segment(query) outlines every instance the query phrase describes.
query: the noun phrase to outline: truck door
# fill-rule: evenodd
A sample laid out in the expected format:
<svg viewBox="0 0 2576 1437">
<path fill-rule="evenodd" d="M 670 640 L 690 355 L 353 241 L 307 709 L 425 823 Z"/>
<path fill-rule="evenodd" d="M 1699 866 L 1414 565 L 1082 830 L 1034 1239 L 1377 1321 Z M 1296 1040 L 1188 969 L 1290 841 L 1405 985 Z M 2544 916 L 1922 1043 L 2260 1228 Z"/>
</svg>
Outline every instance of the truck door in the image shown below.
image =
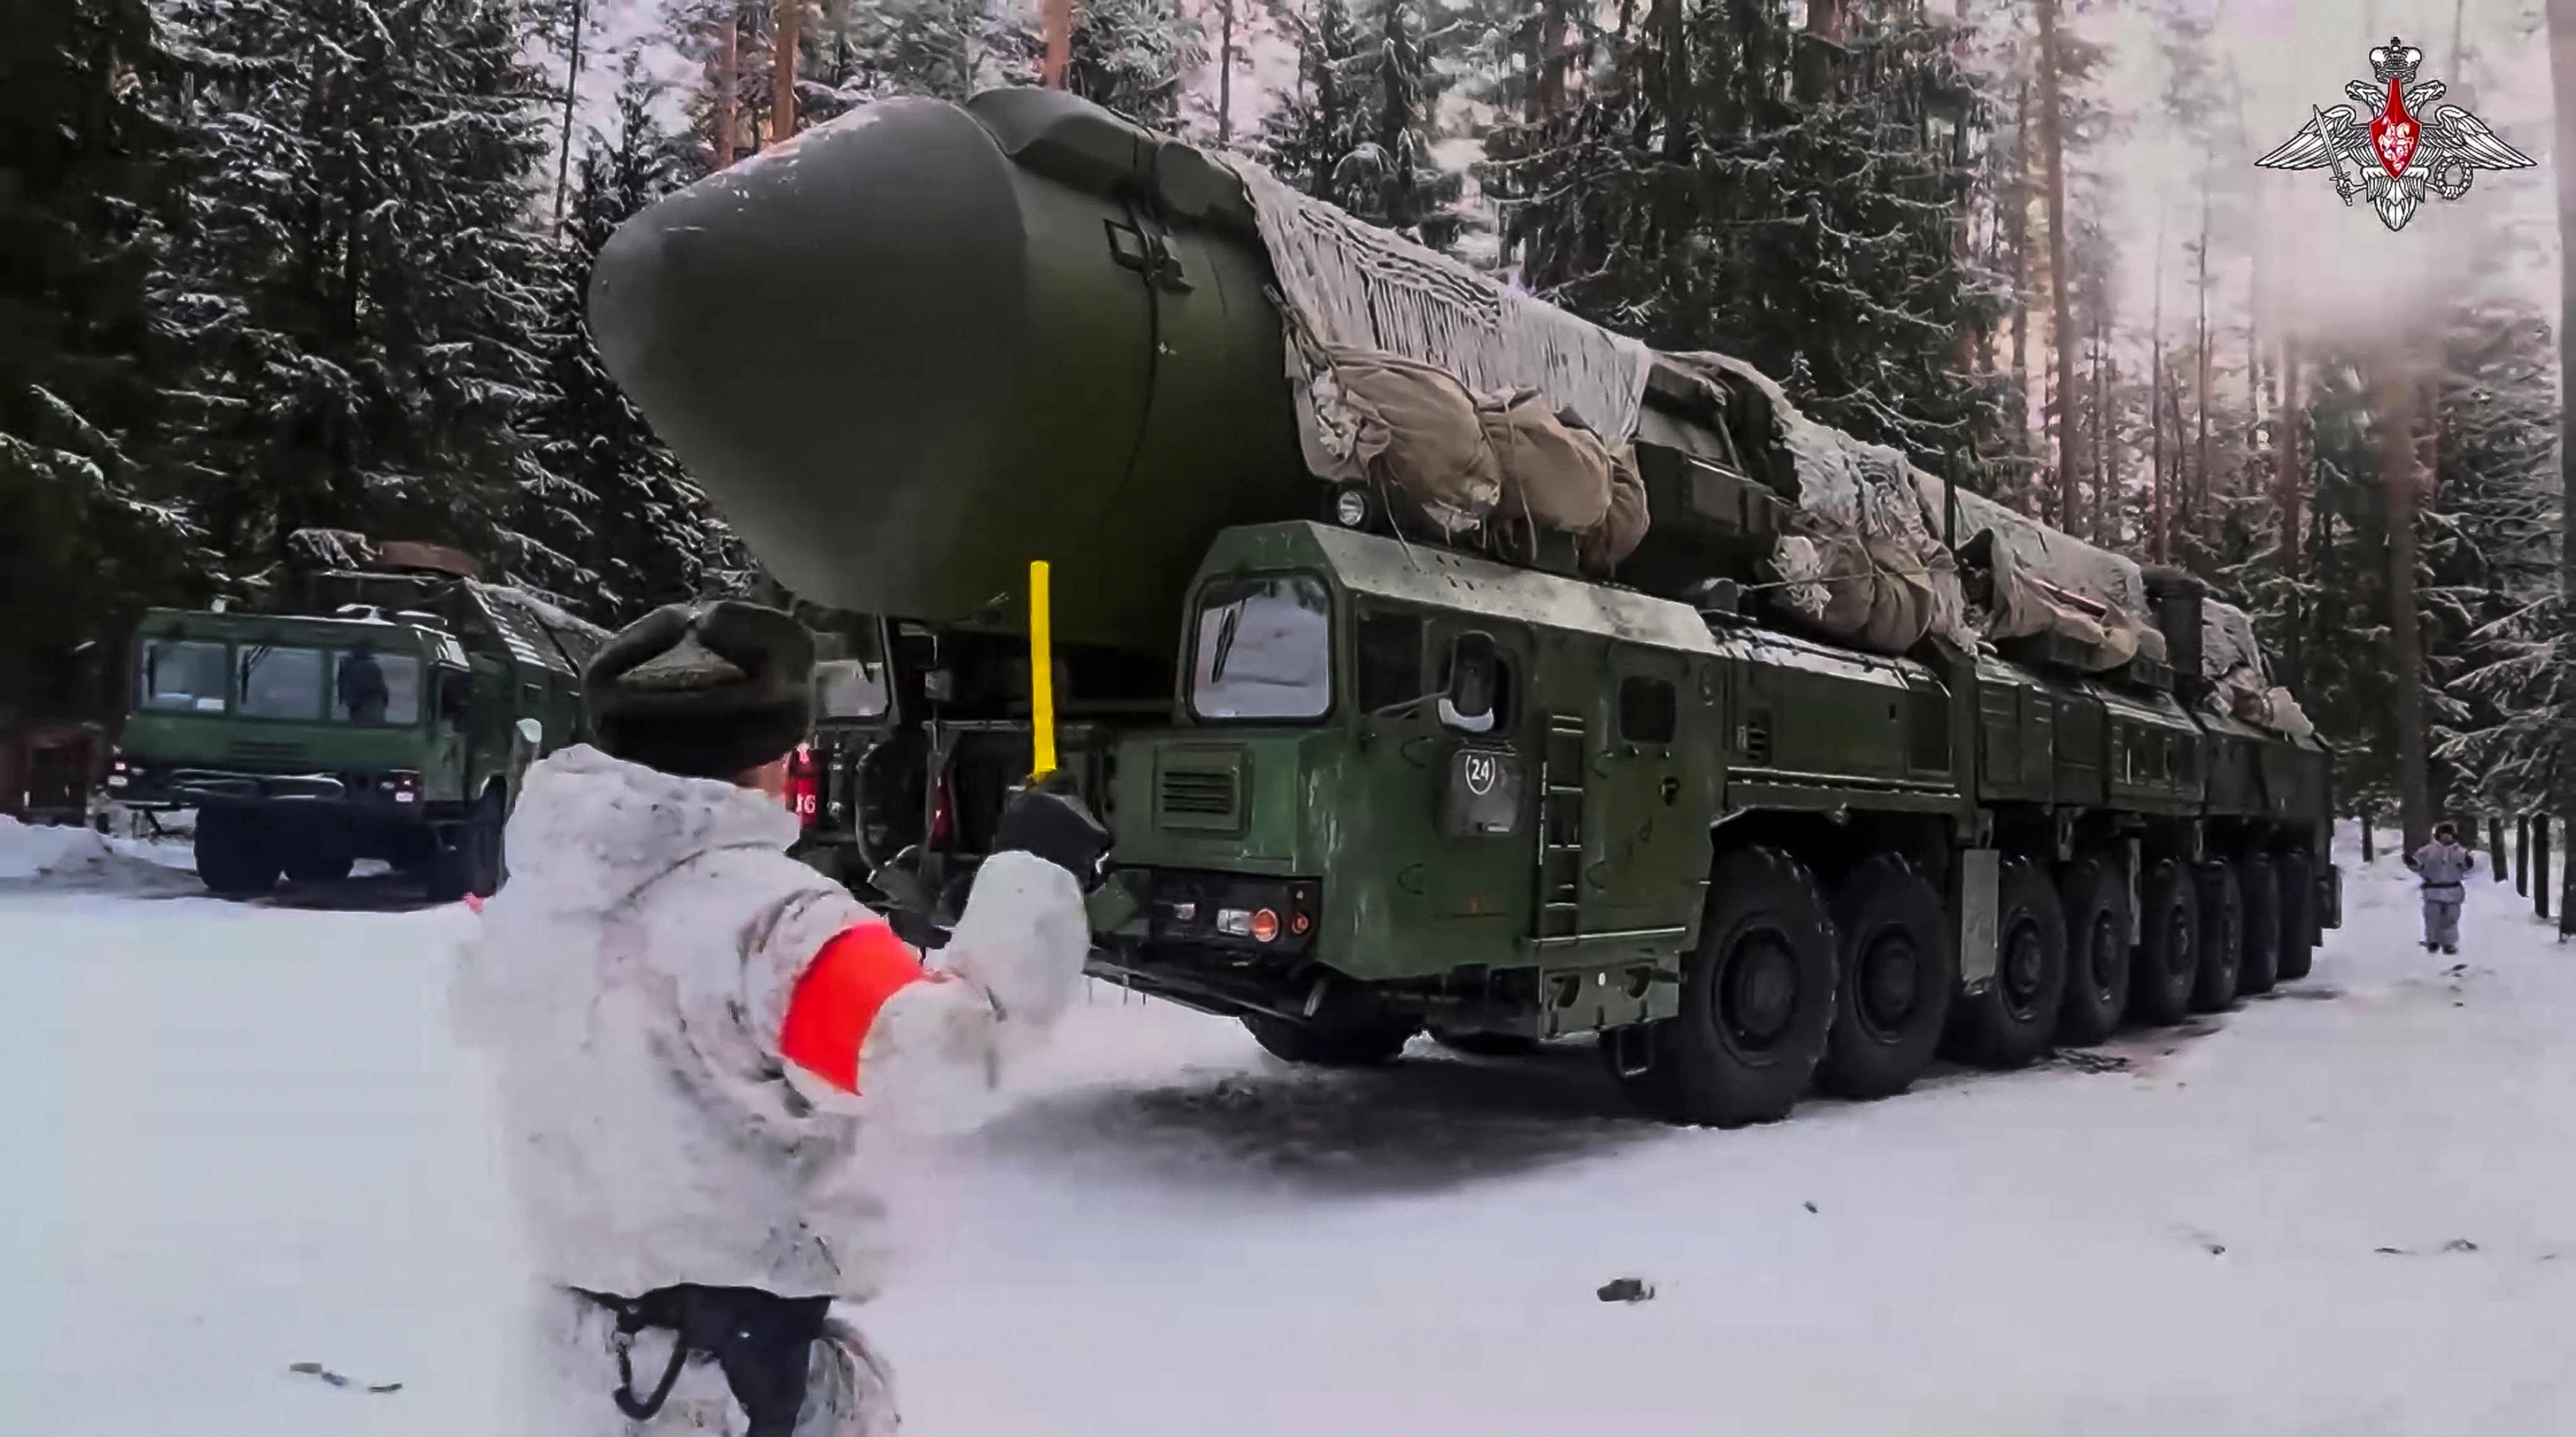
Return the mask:
<svg viewBox="0 0 2576 1437">
<path fill-rule="evenodd" d="M 1428 973 L 1467 963 L 1506 964 L 1527 921 L 1532 803 L 1526 692 L 1532 654 L 1527 631 L 1474 616 L 1364 611 L 1359 616 L 1359 651 L 1366 730 L 1365 801 L 1350 846 L 1373 856 L 1356 867 L 1378 867 L 1388 918 L 1376 941 L 1399 944 L 1407 965 Z M 1463 713 L 1450 696 L 1463 664 L 1474 689 Z M 1405 672 L 1417 673 L 1411 693 L 1387 702 Z"/>
<path fill-rule="evenodd" d="M 1705 894 L 1710 805 L 1683 760 L 1691 744 L 1716 737 L 1685 733 L 1685 726 L 1701 718 L 1701 706 L 1691 701 L 1694 681 L 1686 656 L 1621 643 L 1610 650 L 1608 681 L 1597 691 L 1584 781 L 1582 879 L 1578 901 L 1579 930 L 1586 934 L 1629 933 L 1686 928 Z"/>
</svg>

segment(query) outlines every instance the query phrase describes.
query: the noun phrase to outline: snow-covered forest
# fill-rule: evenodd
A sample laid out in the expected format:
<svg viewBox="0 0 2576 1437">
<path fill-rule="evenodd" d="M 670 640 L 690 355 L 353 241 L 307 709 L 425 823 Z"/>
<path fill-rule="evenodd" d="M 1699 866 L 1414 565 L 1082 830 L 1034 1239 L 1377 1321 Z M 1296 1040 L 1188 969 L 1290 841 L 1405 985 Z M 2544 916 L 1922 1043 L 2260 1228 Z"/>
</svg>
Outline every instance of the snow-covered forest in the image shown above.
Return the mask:
<svg viewBox="0 0 2576 1437">
<path fill-rule="evenodd" d="M 2550 153 L 2544 15 L 2530 0 L 1600 0 L 1075 0 L 1068 86 L 1144 123 L 1257 153 L 1292 183 L 1659 347 L 1736 352 L 1778 376 L 1811 413 L 2082 535 L 2204 574 L 2252 608 L 2359 800 L 2511 811 L 2542 805 L 2555 782 L 2561 685 L 2559 417 L 2549 171 L 2497 176 L 2394 236 L 2334 203 L 2324 179 L 2251 166 L 2368 65 L 2362 53 L 2395 26 L 2428 53 L 2426 70 L 2536 157 Z M 143 605 L 255 598 L 307 524 L 450 542 L 602 622 L 742 582 L 751 562 L 602 371 L 580 314 L 590 257 L 620 220 L 659 194 L 876 96 L 1034 82 L 1042 53 L 1036 5 L 942 0 L 20 0 L 0 66 L 0 566 L 0 718 L 64 701 L 87 641 L 112 641 Z M 742 364 L 789 363 L 743 333 Z"/>
</svg>

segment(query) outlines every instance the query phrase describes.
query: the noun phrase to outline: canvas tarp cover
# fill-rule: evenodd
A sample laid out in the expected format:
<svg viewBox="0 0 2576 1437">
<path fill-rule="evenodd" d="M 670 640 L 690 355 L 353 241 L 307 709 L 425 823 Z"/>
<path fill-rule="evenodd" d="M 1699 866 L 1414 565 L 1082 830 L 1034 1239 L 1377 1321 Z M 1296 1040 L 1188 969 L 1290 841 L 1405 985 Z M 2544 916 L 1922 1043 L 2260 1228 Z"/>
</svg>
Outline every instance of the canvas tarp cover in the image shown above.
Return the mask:
<svg viewBox="0 0 2576 1437">
<path fill-rule="evenodd" d="M 2311 737 L 2315 728 L 2289 691 L 2272 683 L 2265 657 L 2250 618 L 2241 608 L 2212 599 L 2202 601 L 2202 675 L 2210 682 L 2203 706 L 2260 728 L 2298 738 Z"/>
<path fill-rule="evenodd" d="M 1581 538 L 1578 548 L 1580 562 L 1588 572 L 1606 574 L 1614 572 L 1641 544 L 1651 524 L 1648 496 L 1635 460 L 1634 444 L 1622 447 L 1612 455 L 1610 506 L 1608 516 L 1600 526 Z"/>
<path fill-rule="evenodd" d="M 1598 529 L 1609 515 L 1612 498 L 1612 460 L 1600 437 L 1559 417 L 1536 390 L 1524 390 L 1478 406 L 1483 430 L 1504 483 L 1504 513 L 1522 515 L 1541 528 L 1584 535 Z"/>
<path fill-rule="evenodd" d="M 1826 589 L 1856 582 L 1896 603 L 1907 586 L 1887 583 L 1886 563 L 1892 555 L 1908 555 L 1930 593 L 1922 630 L 1969 649 L 1977 636 L 1998 640 L 2058 633 L 2083 647 L 2095 672 L 2120 667 L 2141 652 L 2160 657 L 2163 636 L 2151 626 L 2143 576 L 2134 561 L 2066 535 L 1964 489 L 1957 495 L 1956 539 L 1964 552 L 1981 533 L 1994 536 L 1981 548 L 1990 578 L 1979 605 L 1968 602 L 1948 547 L 1947 486 L 1887 446 L 1868 443 L 1806 418 L 1769 376 L 1731 355 L 1701 353 L 1666 356 L 1673 362 L 1755 388 L 1768 402 L 1778 442 L 1797 469 L 1799 506 L 1818 539 L 1815 556 L 1782 553 L 1779 564 L 1792 604 L 1845 641 L 1872 648 L 1906 631 L 1886 613 L 1835 601 Z M 1878 570 L 1856 571 L 1849 559 L 1835 560 L 1824 537 L 1854 537 L 1863 551 L 1883 557 Z M 1833 573 L 1798 584 L 1821 556 Z"/>
<path fill-rule="evenodd" d="M 1445 534 L 1464 534 L 1482 523 L 1503 496 L 1494 449 L 1474 400 L 1456 378 L 1438 367 L 1378 351 L 1335 350 L 1332 359 L 1342 410 L 1348 417 L 1351 456 L 1364 476 L 1391 502 L 1400 502 L 1413 518 Z"/>
<path fill-rule="evenodd" d="M 1806 418 L 1768 376 L 1739 359 L 1712 352 L 1665 356 L 1682 368 L 1753 387 L 1767 398 L 1777 441 L 1796 467 L 1803 532 L 1786 538 L 1774 558 L 1790 608 L 1831 636 L 1873 652 L 1902 653 L 1930 634 L 1965 652 L 1976 646 L 1952 557 L 1936 532 L 1926 526 L 1916 484 L 1918 473 L 1898 450 L 1864 442 Z"/>
<path fill-rule="evenodd" d="M 1647 347 L 1523 294 L 1512 292 L 1456 262 L 1297 192 L 1252 159 L 1221 156 L 1245 184 L 1278 287 L 1290 340 L 1288 359 L 1310 468 L 1324 478 L 1361 478 L 1352 424 L 1331 371 L 1336 351 L 1382 351 L 1444 369 L 1481 397 L 1534 389 L 1553 411 L 1567 411 L 1613 452 L 1634 436 L 1652 356 Z"/>
</svg>

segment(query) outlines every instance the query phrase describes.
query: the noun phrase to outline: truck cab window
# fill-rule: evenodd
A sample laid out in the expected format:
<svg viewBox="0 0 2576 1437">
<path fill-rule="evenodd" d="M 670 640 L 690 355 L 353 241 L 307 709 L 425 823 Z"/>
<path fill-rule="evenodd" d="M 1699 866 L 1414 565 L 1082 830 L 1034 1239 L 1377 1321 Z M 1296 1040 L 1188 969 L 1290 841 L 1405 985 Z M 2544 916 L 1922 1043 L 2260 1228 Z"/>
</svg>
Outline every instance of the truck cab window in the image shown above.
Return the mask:
<svg viewBox="0 0 2576 1437">
<path fill-rule="evenodd" d="M 1372 715 L 1421 701 L 1424 697 L 1424 622 L 1416 615 L 1377 611 L 1361 613 L 1356 625 L 1355 668 L 1358 707 Z"/>
<path fill-rule="evenodd" d="M 140 706 L 152 709 L 221 712 L 228 706 L 227 646 L 213 642 L 153 639 L 143 643 L 139 688 Z"/>
<path fill-rule="evenodd" d="M 320 649 L 250 644 L 238 649 L 239 711 L 247 716 L 308 721 L 322 719 L 324 695 L 323 673 L 325 656 Z"/>
<path fill-rule="evenodd" d="M 1331 708 L 1331 626 L 1329 593 L 1318 579 L 1293 575 L 1214 581 L 1202 594 L 1195 631 L 1190 697 L 1192 712 L 1200 718 L 1219 720 L 1309 720 L 1322 718 Z"/>
<path fill-rule="evenodd" d="M 1515 674 L 1511 661 L 1487 633 L 1468 633 L 1455 637 L 1443 651 L 1437 685 L 1437 712 L 1443 725 L 1470 735 L 1507 732 L 1514 712 Z"/>
<path fill-rule="evenodd" d="M 826 719 L 878 718 L 887 713 L 888 689 L 882 664 L 858 659 L 830 659 L 818 663 L 813 674 L 819 716 Z"/>
<path fill-rule="evenodd" d="M 407 726 L 418 722 L 421 712 L 421 665 L 417 657 L 407 654 L 372 652 L 362 655 L 352 649 L 335 656 L 330 718 L 351 723 Z"/>
</svg>

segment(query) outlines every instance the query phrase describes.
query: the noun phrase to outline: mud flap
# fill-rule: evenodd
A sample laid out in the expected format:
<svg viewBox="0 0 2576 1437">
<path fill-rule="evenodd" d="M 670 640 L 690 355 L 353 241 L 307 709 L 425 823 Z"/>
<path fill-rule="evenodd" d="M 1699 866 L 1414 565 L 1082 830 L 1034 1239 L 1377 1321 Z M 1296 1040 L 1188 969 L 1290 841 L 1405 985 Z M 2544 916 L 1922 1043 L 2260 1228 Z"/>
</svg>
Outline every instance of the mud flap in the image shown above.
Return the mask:
<svg viewBox="0 0 2576 1437">
<path fill-rule="evenodd" d="M 1997 937 L 2001 851 L 1994 849 L 1963 849 L 1958 856 L 1959 972 L 1962 991 L 1972 995 L 1985 991 L 1997 971 Z"/>
<path fill-rule="evenodd" d="M 2342 925 L 2343 874 L 2339 865 L 2327 864 L 2319 875 L 2317 904 L 2318 928 L 2325 930 L 2338 930 Z"/>
</svg>

